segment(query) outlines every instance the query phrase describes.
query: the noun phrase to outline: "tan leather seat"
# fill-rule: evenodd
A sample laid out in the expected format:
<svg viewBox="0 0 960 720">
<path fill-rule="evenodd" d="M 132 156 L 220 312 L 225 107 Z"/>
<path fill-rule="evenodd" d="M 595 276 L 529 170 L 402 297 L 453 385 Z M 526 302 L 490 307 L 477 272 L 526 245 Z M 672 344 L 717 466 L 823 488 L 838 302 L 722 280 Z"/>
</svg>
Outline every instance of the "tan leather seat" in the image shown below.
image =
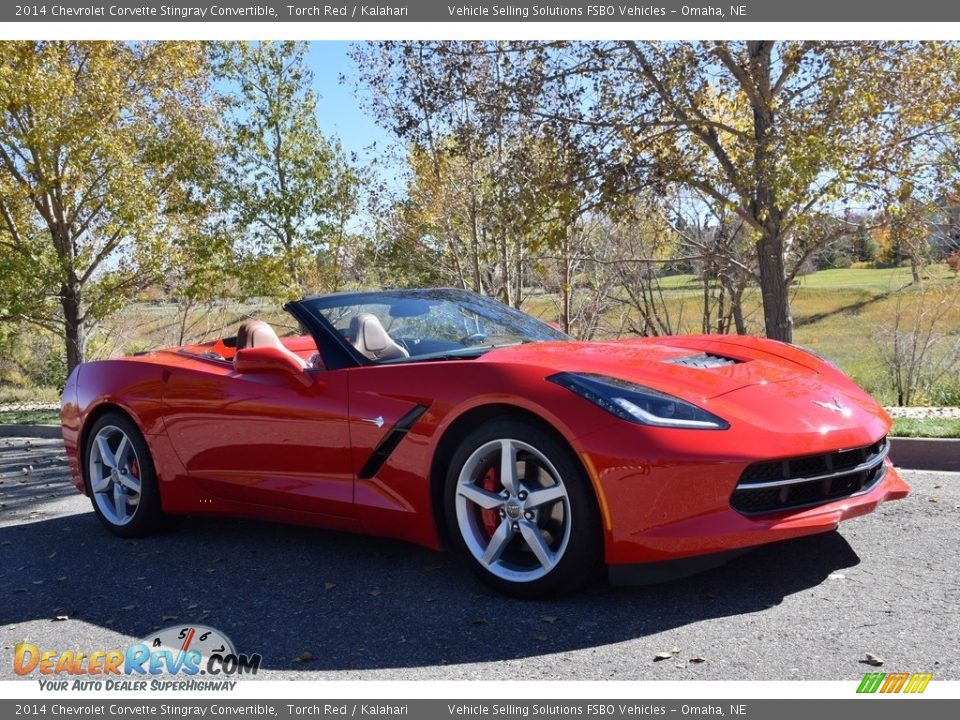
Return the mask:
<svg viewBox="0 0 960 720">
<path fill-rule="evenodd" d="M 362 354 L 370 360 L 388 360 L 409 357 L 409 352 L 397 343 L 390 337 L 377 317 L 370 313 L 361 313 L 351 319 L 349 331 L 353 346 Z"/>
<path fill-rule="evenodd" d="M 308 363 L 283 345 L 273 328 L 267 322 L 256 320 L 244 322 L 238 329 L 236 347 L 238 351 L 246 348 L 263 347 L 274 347 L 293 359 L 303 368 L 308 367 Z"/>
</svg>

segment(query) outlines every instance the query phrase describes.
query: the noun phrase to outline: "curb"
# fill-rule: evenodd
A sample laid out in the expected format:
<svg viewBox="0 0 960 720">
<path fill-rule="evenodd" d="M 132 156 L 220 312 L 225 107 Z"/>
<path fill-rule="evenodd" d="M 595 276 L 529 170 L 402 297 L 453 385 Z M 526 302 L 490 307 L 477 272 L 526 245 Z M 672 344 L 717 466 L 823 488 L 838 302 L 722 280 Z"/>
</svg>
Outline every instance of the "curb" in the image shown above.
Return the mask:
<svg viewBox="0 0 960 720">
<path fill-rule="evenodd" d="M 960 472 L 960 439 L 938 439 L 890 437 L 890 455 L 897 467 L 905 469 L 946 471 Z M 60 425 L 36 425 L 0 424 L 0 437 L 24 437 L 50 439 L 62 439 L 62 434 Z"/>
<path fill-rule="evenodd" d="M 908 469 L 947 471 L 960 472 L 960 439 L 942 439 L 890 437 L 890 456 L 897 467 Z"/>
<path fill-rule="evenodd" d="M 49 439 L 62 439 L 62 431 L 60 425 L 46 425 L 4 424 L 0 424 L 0 437 L 23 437 Z"/>
</svg>

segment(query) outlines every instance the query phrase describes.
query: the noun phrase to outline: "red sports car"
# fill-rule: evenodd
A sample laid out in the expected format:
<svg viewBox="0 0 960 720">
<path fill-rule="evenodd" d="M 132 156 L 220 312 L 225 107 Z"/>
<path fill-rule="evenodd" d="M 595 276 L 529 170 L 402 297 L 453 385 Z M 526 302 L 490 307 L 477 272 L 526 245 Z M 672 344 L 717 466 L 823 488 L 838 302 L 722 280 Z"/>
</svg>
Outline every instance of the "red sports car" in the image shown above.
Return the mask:
<svg viewBox="0 0 960 720">
<path fill-rule="evenodd" d="M 244 516 L 396 537 L 433 548 L 452 545 L 487 583 L 508 594 L 539 597 L 573 589 L 606 567 L 612 583 L 647 583 L 709 567 L 758 544 L 833 530 L 845 519 L 871 512 L 882 502 L 905 497 L 910 490 L 887 459 L 890 419 L 879 405 L 829 362 L 797 347 L 750 336 L 692 336 L 580 342 L 531 317 L 468 291 L 432 289 L 345 293 L 305 298 L 285 306 L 304 332 L 282 339 L 266 322 L 246 322 L 234 338 L 82 364 L 69 376 L 62 402 L 63 433 L 74 481 L 107 529 L 124 538 L 152 531 L 168 513 Z"/>
</svg>

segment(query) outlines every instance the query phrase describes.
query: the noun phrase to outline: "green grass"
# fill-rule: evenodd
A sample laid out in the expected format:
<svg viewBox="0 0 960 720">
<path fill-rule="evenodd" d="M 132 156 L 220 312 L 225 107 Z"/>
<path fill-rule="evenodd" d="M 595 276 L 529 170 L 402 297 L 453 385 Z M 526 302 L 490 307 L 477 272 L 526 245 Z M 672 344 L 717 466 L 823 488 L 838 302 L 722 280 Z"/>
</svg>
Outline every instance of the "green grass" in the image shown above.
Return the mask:
<svg viewBox="0 0 960 720">
<path fill-rule="evenodd" d="M 22 387 L 0 386 L 0 405 L 27 403 L 59 403 L 60 399 L 60 392 L 57 388 L 51 387 Z"/>
<path fill-rule="evenodd" d="M 37 425 L 52 424 L 56 425 L 60 423 L 59 410 L 29 410 L 27 411 L 6 411 L 0 412 L 0 425 L 9 424 Z"/>
<path fill-rule="evenodd" d="M 896 418 L 890 435 L 900 437 L 941 438 L 960 438 L 960 420 L 953 419 L 927 418 L 923 419 L 905 418 Z"/>
</svg>

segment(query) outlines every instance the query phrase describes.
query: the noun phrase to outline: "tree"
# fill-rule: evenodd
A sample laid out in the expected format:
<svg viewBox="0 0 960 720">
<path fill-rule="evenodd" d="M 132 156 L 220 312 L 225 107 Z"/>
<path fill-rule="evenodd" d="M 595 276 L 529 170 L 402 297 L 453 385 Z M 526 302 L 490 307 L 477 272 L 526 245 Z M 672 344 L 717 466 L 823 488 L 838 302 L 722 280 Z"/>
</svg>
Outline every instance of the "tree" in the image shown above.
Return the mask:
<svg viewBox="0 0 960 720">
<path fill-rule="evenodd" d="M 316 265 L 325 263 L 328 252 L 338 256 L 346 228 L 343 210 L 350 210 L 355 202 L 357 180 L 339 146 L 326 138 L 318 127 L 317 98 L 312 88 L 312 75 L 306 65 L 306 43 L 293 42 L 227 43 L 218 47 L 219 75 L 233 88 L 226 96 L 229 111 L 223 121 L 228 157 L 223 184 L 224 205 L 245 239 L 247 270 L 242 274 L 251 283 L 250 293 L 288 297 L 304 291 L 307 275 L 315 276 Z"/>
<path fill-rule="evenodd" d="M 520 104 L 510 105 L 504 78 L 510 73 L 512 58 L 506 43 L 445 43 L 410 41 L 379 43 L 356 47 L 352 53 L 362 80 L 371 88 L 369 108 L 377 120 L 409 145 L 410 180 L 402 230 L 403 242 L 410 243 L 410 234 L 420 232 L 423 248 L 440 254 L 445 275 L 456 284 L 500 298 L 505 303 L 519 307 L 524 299 L 524 280 L 537 253 L 556 249 L 569 239 L 572 226 L 588 208 L 589 185 L 572 181 L 584 165 L 576 146 L 552 135 L 546 125 Z"/>
<path fill-rule="evenodd" d="M 162 275 L 169 240 L 195 221 L 184 217 L 200 169 L 210 158 L 210 144 L 206 138 L 208 74 L 202 46 L 193 43 L 54 42 L 0 42 L 0 277 L 6 289 L 0 303 L 0 320 L 27 322 L 58 334 L 64 340 L 68 372 L 83 361 L 88 327 L 118 307 L 125 299 Z"/>
<path fill-rule="evenodd" d="M 787 342 L 793 338 L 788 286 L 817 248 L 852 229 L 839 222 L 826 236 L 816 219 L 829 212 L 844 217 L 847 203 L 883 193 L 896 175 L 917 165 L 900 161 L 927 139 L 955 128 L 958 106 L 958 45 L 947 43 L 835 42 L 545 42 L 428 44 L 424 51 L 433 61 L 422 64 L 417 101 L 395 103 L 399 128 L 423 121 L 407 108 L 447 109 L 452 90 L 469 99 L 478 125 L 521 111 L 574 148 L 589 164 L 578 180 L 598 182 L 603 195 L 616 201 L 653 187 L 665 195 L 674 187 L 698 192 L 743 219 L 754 236 L 766 335 Z M 473 69 L 496 55 L 503 56 L 495 82 L 479 81 Z"/>
</svg>

